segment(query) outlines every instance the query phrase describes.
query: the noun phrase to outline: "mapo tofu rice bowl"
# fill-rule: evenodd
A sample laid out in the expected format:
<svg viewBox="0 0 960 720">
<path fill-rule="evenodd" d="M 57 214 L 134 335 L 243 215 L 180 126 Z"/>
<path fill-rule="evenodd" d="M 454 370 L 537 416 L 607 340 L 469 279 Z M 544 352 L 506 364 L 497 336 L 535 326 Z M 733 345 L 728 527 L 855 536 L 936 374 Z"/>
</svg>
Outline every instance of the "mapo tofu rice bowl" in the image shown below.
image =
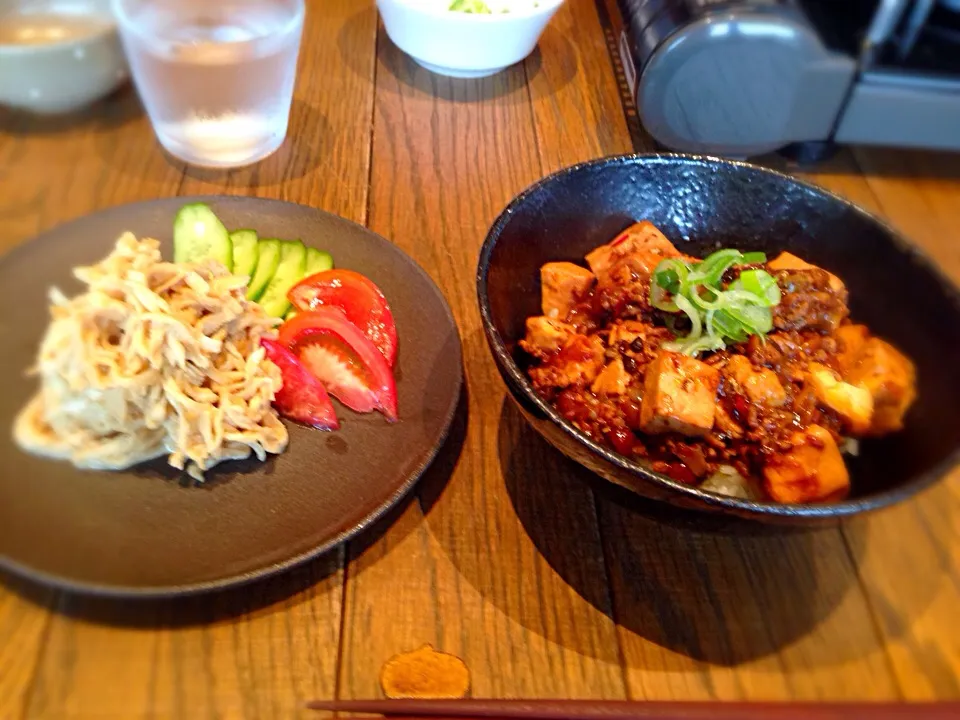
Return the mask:
<svg viewBox="0 0 960 720">
<path fill-rule="evenodd" d="M 478 297 L 486 336 L 501 375 L 527 421 L 552 445 L 596 474 L 639 495 L 678 506 L 782 524 L 811 524 L 891 505 L 942 477 L 957 461 L 960 436 L 957 403 L 960 387 L 949 363 L 960 360 L 960 294 L 931 262 L 879 221 L 843 200 L 774 171 L 710 158 L 665 155 L 606 158 L 563 170 L 526 190 L 507 207 L 490 230 L 478 264 Z"/>
<path fill-rule="evenodd" d="M 912 361 L 895 347 L 850 319 L 846 287 L 841 278 L 785 251 L 769 261 L 764 254 L 722 249 L 701 260 L 681 253 L 654 224 L 642 220 L 586 255 L 585 267 L 568 261 L 548 262 L 540 268 L 541 314 L 527 317 L 521 347 L 530 357 L 527 373 L 536 391 L 556 408 L 561 416 L 591 439 L 678 482 L 742 499 L 794 504 L 842 500 L 850 493 L 850 476 L 842 454 L 856 452 L 858 438 L 896 433 L 916 396 L 916 371 Z"/>
</svg>

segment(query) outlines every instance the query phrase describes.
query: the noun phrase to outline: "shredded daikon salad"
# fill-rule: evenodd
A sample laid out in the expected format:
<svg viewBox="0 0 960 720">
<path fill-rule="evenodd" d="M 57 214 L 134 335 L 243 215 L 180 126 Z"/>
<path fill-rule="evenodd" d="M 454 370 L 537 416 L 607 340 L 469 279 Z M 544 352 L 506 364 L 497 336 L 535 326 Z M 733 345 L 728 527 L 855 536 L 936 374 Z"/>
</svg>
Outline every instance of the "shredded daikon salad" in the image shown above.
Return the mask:
<svg viewBox="0 0 960 720">
<path fill-rule="evenodd" d="M 219 263 L 178 264 L 163 262 L 158 241 L 124 233 L 109 256 L 93 266 L 74 269 L 74 274 L 88 289 L 72 298 L 51 290 L 51 321 L 42 341 L 35 371 L 41 381 L 39 391 L 17 418 L 13 435 L 22 449 L 41 456 L 69 460 L 79 468 L 118 470 L 164 455 L 169 464 L 201 482 L 206 471 L 223 461 L 283 453 L 288 445 L 288 433 L 271 404 L 283 384 L 279 369 L 267 359 L 259 340 L 272 332 L 276 321 L 245 297 L 247 278 L 232 275 Z"/>
</svg>

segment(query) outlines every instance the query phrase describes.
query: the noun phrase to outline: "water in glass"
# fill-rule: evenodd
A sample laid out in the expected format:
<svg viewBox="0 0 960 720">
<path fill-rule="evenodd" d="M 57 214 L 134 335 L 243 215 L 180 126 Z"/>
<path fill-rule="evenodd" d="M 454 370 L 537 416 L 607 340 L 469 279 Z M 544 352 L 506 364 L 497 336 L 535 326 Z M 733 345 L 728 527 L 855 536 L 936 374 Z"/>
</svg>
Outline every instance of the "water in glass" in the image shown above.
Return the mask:
<svg viewBox="0 0 960 720">
<path fill-rule="evenodd" d="M 159 141 L 172 154 L 191 164 L 215 167 L 232 167 L 254 163 L 276 150 L 285 138 L 292 99 L 304 9 L 302 0 L 115 0 L 124 42 L 134 79 Z"/>
</svg>

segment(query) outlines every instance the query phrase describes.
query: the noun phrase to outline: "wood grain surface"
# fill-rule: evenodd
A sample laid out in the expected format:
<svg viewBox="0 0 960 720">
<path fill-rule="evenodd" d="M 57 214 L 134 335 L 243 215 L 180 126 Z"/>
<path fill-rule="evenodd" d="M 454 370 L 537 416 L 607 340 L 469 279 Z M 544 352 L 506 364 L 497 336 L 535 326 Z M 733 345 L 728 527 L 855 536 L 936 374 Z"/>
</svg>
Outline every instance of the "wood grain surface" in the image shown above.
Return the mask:
<svg viewBox="0 0 960 720">
<path fill-rule="evenodd" d="M 305 699 L 379 696 L 378 670 L 390 656 L 429 643 L 466 660 L 475 696 L 667 699 L 960 699 L 960 544 L 960 474 L 900 507 L 830 531 L 732 536 L 598 489 L 583 470 L 558 455 L 529 430 L 508 401 L 483 340 L 473 287 L 477 254 L 488 225 L 513 195 L 543 175 L 580 160 L 655 147 L 623 110 L 608 49 L 617 19 L 613 0 L 567 0 L 528 60 L 492 78 L 467 82 L 430 75 L 399 51 L 386 36 L 371 2 L 310 0 L 288 140 L 277 154 L 252 168 L 223 172 L 186 168 L 161 152 L 130 88 L 74 117 L 39 120 L 0 109 L 0 251 L 64 220 L 132 200 L 202 193 L 257 195 L 303 202 L 363 223 L 402 246 L 436 280 L 451 304 L 463 338 L 466 386 L 452 436 L 412 498 L 372 530 L 329 556 L 250 588 L 176 602 L 123 604 L 68 596 L 0 575 L 0 718 L 306 718 Z M 960 212 L 960 157 L 854 147 L 813 168 L 799 169 L 774 156 L 760 161 L 804 177 L 856 202 L 903 230 L 960 281 L 960 246 L 953 226 Z"/>
</svg>

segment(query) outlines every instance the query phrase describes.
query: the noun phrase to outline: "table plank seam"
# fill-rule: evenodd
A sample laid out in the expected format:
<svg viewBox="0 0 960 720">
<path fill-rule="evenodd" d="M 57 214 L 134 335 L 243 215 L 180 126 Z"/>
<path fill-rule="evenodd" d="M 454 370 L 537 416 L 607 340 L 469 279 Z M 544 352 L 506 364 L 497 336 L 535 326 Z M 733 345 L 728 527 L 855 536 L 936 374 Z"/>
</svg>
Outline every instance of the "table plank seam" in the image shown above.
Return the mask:
<svg viewBox="0 0 960 720">
<path fill-rule="evenodd" d="M 616 79 L 616 83 L 622 112 L 632 147 L 635 152 L 648 151 L 645 140 L 649 138 L 640 121 L 639 113 L 627 82 L 625 70 L 619 52 L 617 26 L 614 22 L 606 0 L 595 0 L 594 4 L 601 29 L 603 34 L 612 73 Z"/>
<path fill-rule="evenodd" d="M 881 196 L 874 187 L 869 174 L 865 171 L 864 166 L 859 157 L 857 150 L 855 146 L 851 146 L 847 154 L 855 170 L 860 176 L 866 189 L 870 194 L 874 205 L 878 210 L 877 214 L 884 222 L 891 223 L 891 219 L 884 206 Z"/>
<path fill-rule="evenodd" d="M 610 557 L 607 545 L 609 539 L 601 520 L 601 499 L 595 490 L 588 486 L 584 490 L 591 500 L 592 520 L 596 535 L 603 571 L 602 585 L 604 602 L 611 623 L 616 644 L 619 683 L 621 695 L 629 698 L 633 698 L 623 634 L 627 630 L 619 623 L 618 618 Z M 533 78 L 530 72 L 531 59 L 527 58 L 523 64 L 524 75 L 530 118 L 535 140 L 540 177 L 544 177 L 572 163 L 561 161 L 557 167 L 548 162 L 547 137 L 537 118 L 536 103 L 533 93 Z M 592 4 L 597 23 L 606 37 L 608 33 L 613 33 L 610 13 L 601 12 L 600 4 L 605 0 L 596 0 Z M 618 103 L 632 148 L 636 152 L 638 140 L 633 134 L 625 108 L 622 93 L 618 89 Z M 612 48 L 605 42 L 608 51 L 604 54 L 615 77 L 617 68 L 611 53 Z M 601 155 L 610 154 L 602 139 L 597 138 Z M 590 156 L 595 156 L 596 152 L 590 152 Z M 588 159 L 581 156 L 578 160 Z"/>
<path fill-rule="evenodd" d="M 371 90 L 370 114 L 368 128 L 367 168 L 365 189 L 366 195 L 361 222 L 365 227 L 369 227 L 369 220 L 371 216 L 374 157 L 374 145 L 377 111 L 377 82 L 380 64 L 378 56 L 383 28 L 382 23 L 378 17 L 374 30 L 372 48 L 374 59 L 369 79 Z M 349 563 L 350 554 L 348 546 L 344 555 L 345 565 Z M 335 684 L 335 688 L 339 691 L 339 687 Z"/>
<path fill-rule="evenodd" d="M 160 643 L 155 641 L 153 645 L 151 656 L 149 676 L 147 685 L 148 689 L 147 696 L 147 707 L 153 711 L 156 707 L 158 703 L 158 672 L 160 665 Z"/>
<path fill-rule="evenodd" d="M 532 79 L 529 70 L 530 57 L 528 57 L 522 62 L 525 89 L 528 101 L 528 111 L 530 123 L 536 140 L 536 149 L 539 166 L 539 176 L 544 176 L 547 164 L 545 158 L 543 145 L 544 141 L 540 128 L 537 122 L 531 83 Z"/>
<path fill-rule="evenodd" d="M 186 179 L 187 175 L 187 167 L 184 163 L 180 176 L 174 195 L 177 196 L 181 196 Z"/>
<path fill-rule="evenodd" d="M 936 537 L 924 512 L 922 506 L 917 502 L 913 502 L 913 513 L 917 518 L 919 527 L 929 540 L 936 554 L 938 563 L 954 587 L 960 592 L 960 579 L 955 571 L 953 564 L 945 554 L 945 548 L 941 545 L 940 540 Z"/>
<path fill-rule="evenodd" d="M 345 638 L 347 599 L 347 593 L 349 577 L 350 559 L 351 555 L 350 550 L 351 541 L 347 541 L 344 545 L 340 554 L 342 558 L 341 567 L 340 612 L 336 660 L 334 671 L 334 681 L 333 685 L 334 699 L 342 699 L 341 684 L 343 677 L 342 669 L 345 647 Z"/>
<path fill-rule="evenodd" d="M 58 609 L 65 604 L 64 592 L 60 591 L 55 591 L 54 595 L 46 605 L 48 612 L 45 613 L 44 625 L 40 636 L 39 645 L 29 683 L 23 694 L 21 720 L 27 720 L 32 715 L 31 710 L 34 703 L 34 696 L 38 679 L 40 675 L 40 669 L 46 656 L 48 641 L 52 628 L 55 615 Z"/>
<path fill-rule="evenodd" d="M 593 521 L 602 560 L 604 575 L 603 582 L 605 602 L 610 613 L 610 619 L 614 626 L 614 637 L 616 638 L 619 675 L 623 694 L 630 698 L 630 685 L 627 674 L 627 667 L 620 629 L 617 620 L 611 581 L 610 564 L 605 541 L 603 528 L 600 519 L 599 499 L 594 489 L 587 487 L 586 492 L 592 500 Z M 523 67 L 530 119 L 536 142 L 537 157 L 539 164 L 539 173 L 542 178 L 548 175 L 545 145 L 546 140 L 537 121 L 528 59 L 523 62 Z"/>
<path fill-rule="evenodd" d="M 839 534 L 856 578 L 858 588 L 869 615 L 871 627 L 877 639 L 878 647 L 882 648 L 884 661 L 888 669 L 899 699 L 905 699 L 905 692 L 893 658 L 890 653 L 889 643 L 885 639 L 880 620 L 868 589 L 865 582 L 846 531 L 846 527 L 842 525 Z"/>
<path fill-rule="evenodd" d="M 784 678 L 785 684 L 791 695 L 796 696 L 797 693 L 796 688 L 791 678 L 791 668 L 784 657 L 781 649 L 773 654 Z M 762 581 L 757 575 L 756 569 L 751 563 L 745 563 L 745 572 L 752 582 L 761 583 Z M 768 641 L 772 647 L 776 645 L 775 637 L 771 626 L 769 622 L 763 622 L 762 626 L 765 632 Z M 749 697 L 740 676 L 734 673 L 733 679 L 739 691 L 744 698 Z"/>
<path fill-rule="evenodd" d="M 617 659 L 623 690 L 626 697 L 631 700 L 637 700 L 631 689 L 627 669 L 627 660 L 621 637 L 620 628 L 617 621 L 611 578 L 613 573 L 610 563 L 603 535 L 603 531 L 600 519 L 601 515 L 600 504 L 601 500 L 592 489 L 590 491 L 593 497 L 593 508 L 598 532 L 605 579 L 606 599 L 611 612 L 611 619 L 614 625 L 614 634 L 617 645 Z"/>
<path fill-rule="evenodd" d="M 868 586 L 859 566 L 853 562 L 859 586 L 870 616 L 871 624 L 880 641 L 886 663 L 889 667 L 899 697 L 905 698 L 907 692 L 896 661 L 892 654 L 889 638 L 885 635 L 884 628 L 878 609 L 875 604 L 874 594 Z M 848 155 L 851 163 L 860 176 L 876 210 L 875 214 L 885 222 L 893 225 L 892 214 L 883 195 L 876 187 L 871 175 L 866 171 L 864 161 L 861 156 L 861 150 L 855 146 L 849 149 Z M 930 531 L 914 499 L 914 512 L 920 517 L 918 524 L 929 537 L 933 546 L 937 547 L 938 541 Z M 846 548 L 852 559 L 852 549 L 846 526 L 841 526 L 841 534 Z M 930 212 L 934 210 L 928 203 L 925 194 L 919 194 Z M 925 251 L 924 247 L 911 238 L 911 241 Z"/>
</svg>

